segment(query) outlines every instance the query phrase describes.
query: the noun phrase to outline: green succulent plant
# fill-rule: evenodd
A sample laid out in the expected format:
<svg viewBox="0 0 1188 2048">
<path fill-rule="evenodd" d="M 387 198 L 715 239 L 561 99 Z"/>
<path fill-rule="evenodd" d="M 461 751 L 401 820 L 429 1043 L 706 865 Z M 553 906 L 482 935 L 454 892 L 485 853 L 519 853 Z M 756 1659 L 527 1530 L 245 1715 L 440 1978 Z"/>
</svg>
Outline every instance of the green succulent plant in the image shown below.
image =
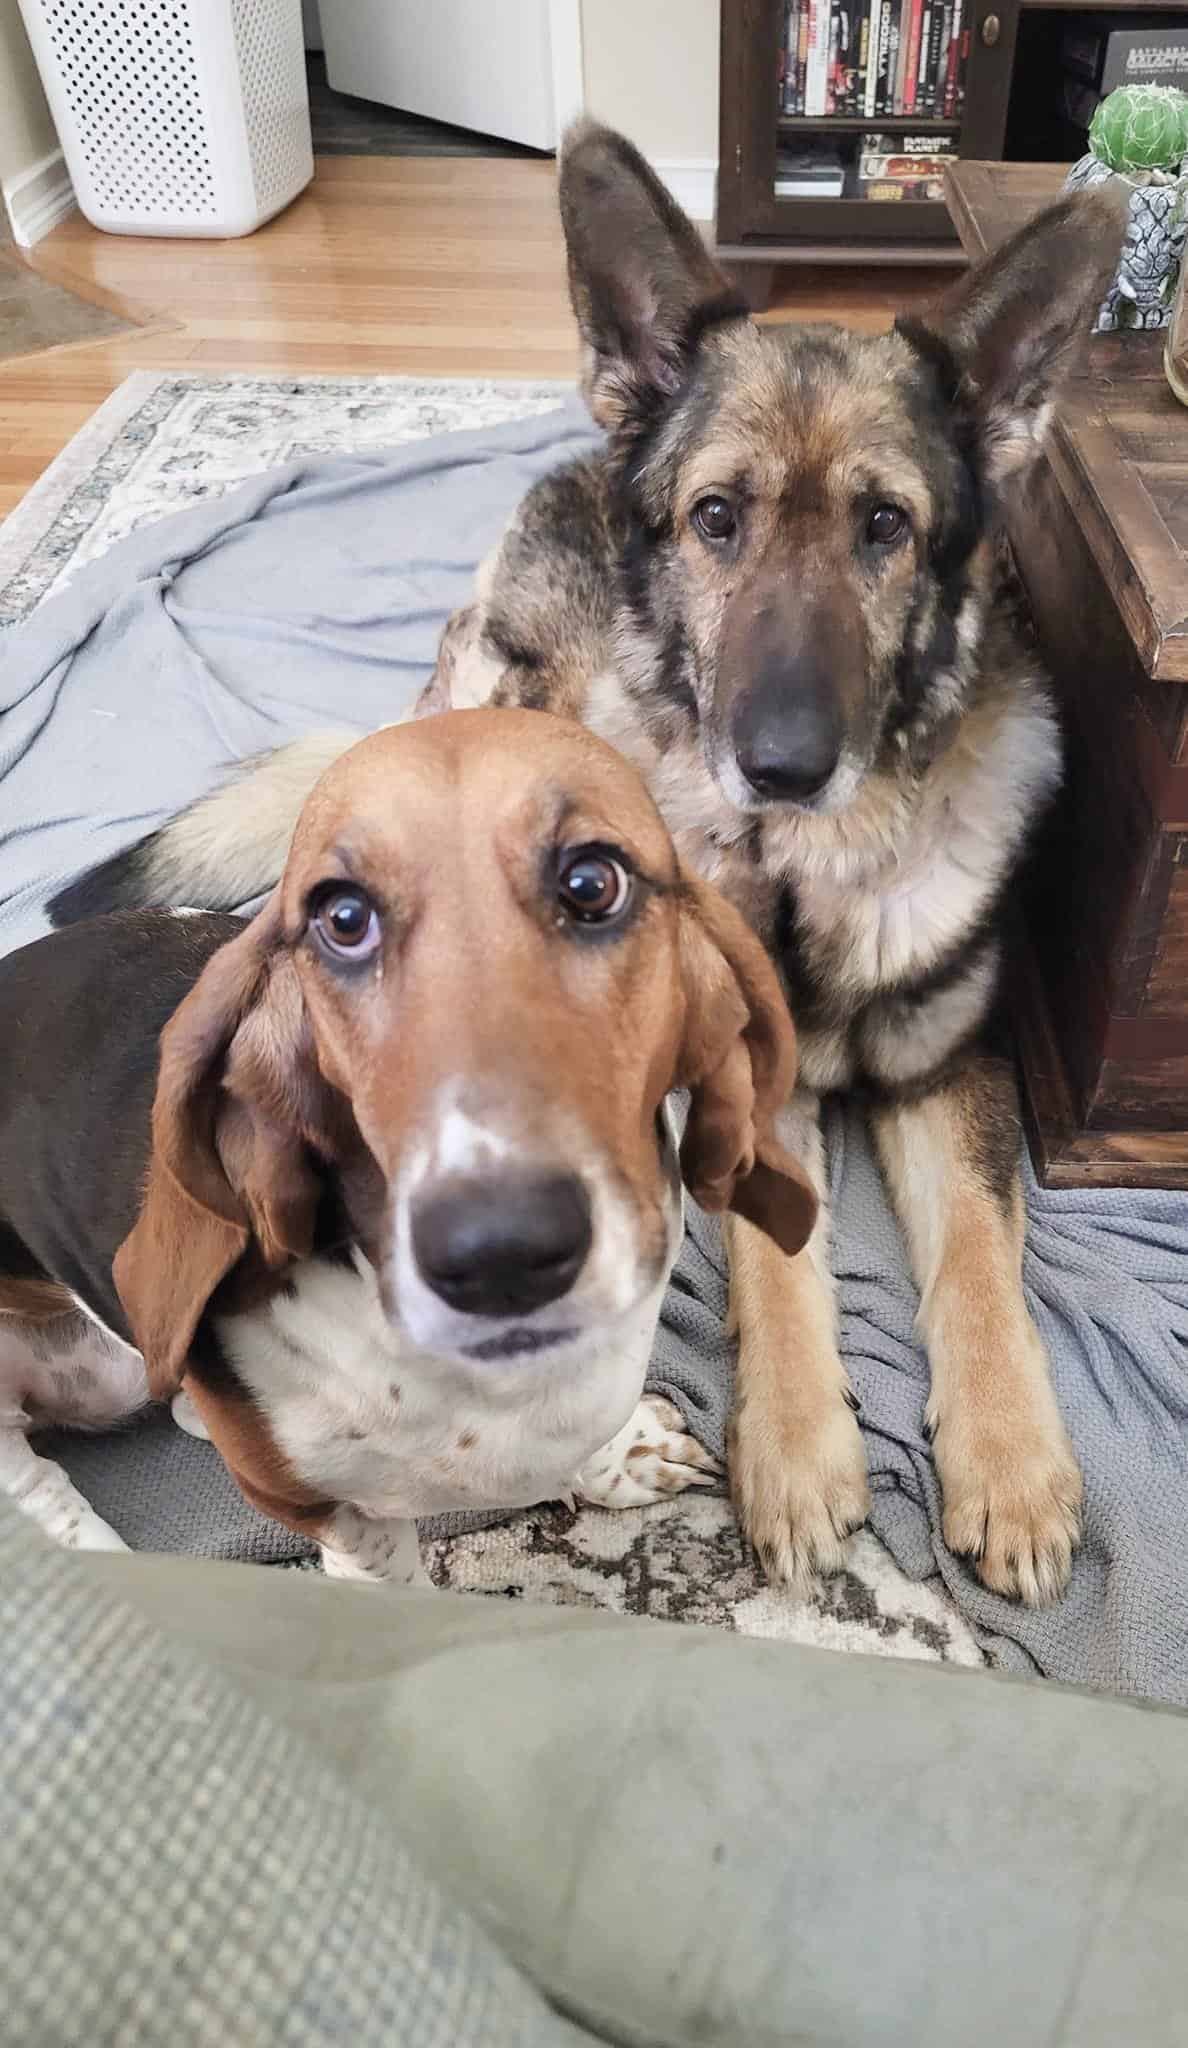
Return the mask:
<svg viewBox="0 0 1188 2048">
<path fill-rule="evenodd" d="M 1122 86 L 1111 93 L 1098 105 L 1090 123 L 1089 140 L 1092 153 L 1112 170 L 1131 175 L 1157 170 L 1175 171 L 1188 153 L 1188 95 L 1174 88 L 1159 86 Z"/>
</svg>

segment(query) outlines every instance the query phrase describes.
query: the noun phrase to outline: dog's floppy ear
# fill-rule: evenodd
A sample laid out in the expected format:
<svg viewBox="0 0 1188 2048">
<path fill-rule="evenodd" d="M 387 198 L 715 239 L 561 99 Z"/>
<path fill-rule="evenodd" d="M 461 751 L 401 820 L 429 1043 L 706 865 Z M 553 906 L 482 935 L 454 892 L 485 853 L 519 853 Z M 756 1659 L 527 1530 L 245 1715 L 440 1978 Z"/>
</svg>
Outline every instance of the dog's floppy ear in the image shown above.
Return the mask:
<svg viewBox="0 0 1188 2048">
<path fill-rule="evenodd" d="M 714 263 L 702 239 L 637 150 L 616 131 L 583 120 L 568 131 L 561 150 L 560 209 L 567 247 L 571 300 L 583 342 L 583 392 L 598 423 L 612 429 L 650 416 L 657 402 L 678 389 L 689 358 L 706 326 L 721 318 L 746 316 L 746 304 Z"/>
<path fill-rule="evenodd" d="M 1111 189 L 1099 186 L 1067 196 L 1038 214 L 953 288 L 930 313 L 897 321 L 899 332 L 934 360 L 953 404 L 969 423 L 987 475 L 996 483 L 1027 465 L 1042 444 L 1054 404 L 1091 331 L 1096 313 L 1115 273 L 1126 223 L 1126 208 Z"/>
<path fill-rule="evenodd" d="M 773 1120 L 793 1089 L 797 1070 L 794 1029 L 777 975 L 763 947 L 739 914 L 713 888 L 685 873 L 679 942 L 686 1009 L 678 1083 L 690 1089 L 691 1103 L 680 1154 L 682 1175 L 693 1198 L 706 1210 L 731 1209 L 758 1226 L 790 1254 L 799 1251 L 810 1236 L 819 1204 L 803 1167 L 775 1140 Z"/>
<path fill-rule="evenodd" d="M 309 1252 L 320 1185 L 306 1153 L 301 1113 L 303 1009 L 291 960 L 275 952 L 281 918 L 276 895 L 246 929 L 213 955 L 163 1031 L 147 1178 L 139 1218 L 116 1254 L 112 1274 L 156 1398 L 165 1398 L 181 1384 L 195 1330 L 212 1294 L 254 1241 L 266 1266 L 276 1268 Z"/>
</svg>

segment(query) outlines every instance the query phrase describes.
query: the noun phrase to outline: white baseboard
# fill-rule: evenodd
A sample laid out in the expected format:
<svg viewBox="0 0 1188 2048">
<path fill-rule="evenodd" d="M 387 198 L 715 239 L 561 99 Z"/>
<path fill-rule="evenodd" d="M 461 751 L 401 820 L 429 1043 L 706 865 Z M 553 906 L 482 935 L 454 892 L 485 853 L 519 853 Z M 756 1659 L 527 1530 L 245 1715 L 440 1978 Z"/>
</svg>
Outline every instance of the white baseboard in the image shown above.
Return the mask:
<svg viewBox="0 0 1188 2048">
<path fill-rule="evenodd" d="M 683 210 L 695 221 L 713 221 L 716 209 L 716 186 L 718 165 L 716 159 L 692 159 L 672 160 L 652 159 L 652 166 Z"/>
<path fill-rule="evenodd" d="M 73 185 L 61 150 L 58 149 L 4 183 L 1 189 L 15 241 L 20 247 L 31 248 L 73 211 L 76 203 Z"/>
<path fill-rule="evenodd" d="M 76 207 L 74 189 L 60 148 L 11 179 L 1 189 L 15 240 L 22 248 L 33 246 Z M 715 215 L 717 163 L 714 159 L 655 160 L 652 165 L 681 207 L 695 221 L 712 221 Z"/>
</svg>

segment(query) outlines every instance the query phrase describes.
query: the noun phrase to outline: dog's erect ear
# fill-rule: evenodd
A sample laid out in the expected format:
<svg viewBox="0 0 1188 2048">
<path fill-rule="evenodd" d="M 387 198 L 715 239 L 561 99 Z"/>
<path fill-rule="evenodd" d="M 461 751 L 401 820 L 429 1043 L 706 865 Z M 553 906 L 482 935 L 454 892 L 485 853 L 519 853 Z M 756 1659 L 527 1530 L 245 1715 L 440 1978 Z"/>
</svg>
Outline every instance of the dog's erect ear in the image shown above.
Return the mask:
<svg viewBox="0 0 1188 2048">
<path fill-rule="evenodd" d="M 581 121 L 566 133 L 560 161 L 560 209 L 567 247 L 571 299 L 583 342 L 583 391 L 595 419 L 611 430 L 650 417 L 657 404 L 677 389 L 702 331 L 718 319 L 746 316 L 745 303 L 713 261 L 701 237 L 639 153 L 622 135 L 596 124 Z"/>
<path fill-rule="evenodd" d="M 1026 465 L 1039 449 L 1061 388 L 1074 368 L 1117 267 L 1126 221 L 1126 208 L 1110 188 L 1098 187 L 1070 195 L 1039 214 L 971 272 L 928 313 L 896 322 L 902 334 L 935 359 L 957 407 L 970 420 L 988 477 L 997 483 Z"/>
<path fill-rule="evenodd" d="M 810 1236 L 817 1213 L 817 1198 L 803 1167 L 776 1141 L 772 1122 L 794 1087 L 796 1075 L 795 1033 L 777 975 L 761 944 L 738 913 L 708 885 L 686 873 L 680 928 L 681 965 L 686 1007 L 678 1082 L 691 1090 L 690 1109 L 680 1153 L 682 1175 L 693 1198 L 708 1211 L 731 1209 L 759 1227 L 790 1254 L 799 1251 Z"/>
<path fill-rule="evenodd" d="M 320 1185 L 305 1150 L 302 1097 L 309 1060 L 302 1058 L 304 1014 L 291 960 L 276 953 L 280 909 L 276 895 L 244 932 L 214 954 L 162 1033 L 148 1173 L 139 1219 L 115 1256 L 113 1276 L 156 1398 L 164 1398 L 181 1384 L 195 1330 L 213 1292 L 255 1240 L 265 1265 L 275 1268 L 309 1252 Z"/>
</svg>

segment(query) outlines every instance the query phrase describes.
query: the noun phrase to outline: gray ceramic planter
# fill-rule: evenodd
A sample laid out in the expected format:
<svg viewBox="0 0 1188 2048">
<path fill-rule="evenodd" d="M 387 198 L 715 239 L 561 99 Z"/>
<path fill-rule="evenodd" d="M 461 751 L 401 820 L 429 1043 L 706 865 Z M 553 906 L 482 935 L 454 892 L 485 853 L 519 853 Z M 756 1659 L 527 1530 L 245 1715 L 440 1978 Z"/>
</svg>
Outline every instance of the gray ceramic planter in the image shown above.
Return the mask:
<svg viewBox="0 0 1188 2048">
<path fill-rule="evenodd" d="M 1161 174 L 1168 182 L 1140 184 L 1109 168 L 1090 152 L 1072 168 L 1065 187 L 1073 190 L 1116 179 L 1130 191 L 1127 233 L 1116 278 L 1099 311 L 1094 332 L 1131 328 L 1156 330 L 1167 326 L 1187 230 L 1188 176 L 1183 166 L 1178 176 Z"/>
</svg>

